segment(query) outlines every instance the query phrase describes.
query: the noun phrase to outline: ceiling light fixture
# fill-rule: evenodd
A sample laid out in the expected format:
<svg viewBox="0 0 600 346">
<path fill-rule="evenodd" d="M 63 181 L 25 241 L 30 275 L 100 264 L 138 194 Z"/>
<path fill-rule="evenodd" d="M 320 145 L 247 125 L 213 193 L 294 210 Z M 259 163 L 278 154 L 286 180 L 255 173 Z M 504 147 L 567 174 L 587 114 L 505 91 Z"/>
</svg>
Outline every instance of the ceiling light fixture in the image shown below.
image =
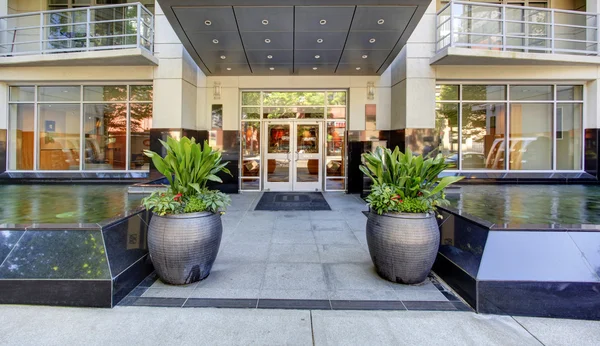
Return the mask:
<svg viewBox="0 0 600 346">
<path fill-rule="evenodd" d="M 315 55 L 314 57 L 315 59 L 319 59 L 320 57 L 320 55 Z"/>
<path fill-rule="evenodd" d="M 204 24 L 207 26 L 213 25 L 211 24 L 213 23 L 209 20 L 205 20 Z"/>
<path fill-rule="evenodd" d="M 369 41 L 370 44 L 371 42 L 371 44 L 376 42 L 376 39 L 375 38 L 371 38 Z"/>
<path fill-rule="evenodd" d="M 384 24 L 385 20 L 384 22 L 384 19 L 379 19 L 377 22 L 377 24 L 381 25 Z"/>
<path fill-rule="evenodd" d="M 267 55 L 267 59 L 271 59 L 274 57 L 271 55 Z"/>
<path fill-rule="evenodd" d="M 358 71 L 361 70 L 361 67 L 356 67 L 357 72 Z"/>
<path fill-rule="evenodd" d="M 315 70 L 319 69 L 316 67 L 311 68 L 314 70 Z"/>
<path fill-rule="evenodd" d="M 219 40 L 217 39 L 213 39 L 212 41 L 214 44 L 218 44 L 219 42 Z"/>
<path fill-rule="evenodd" d="M 324 19 L 321 19 L 319 23 L 321 24 L 319 25 L 324 25 L 328 22 Z"/>
<path fill-rule="evenodd" d="M 364 59 L 368 58 L 368 55 L 364 54 L 366 55 L 362 55 L 363 60 Z"/>
<path fill-rule="evenodd" d="M 323 39 L 322 38 L 318 38 L 320 39 L 317 39 L 317 43 L 320 43 L 318 44 L 323 43 Z"/>
<path fill-rule="evenodd" d="M 230 71 L 233 69 L 229 67 L 225 68 L 228 70 L 226 71 Z"/>
<path fill-rule="evenodd" d="M 270 67 L 270 68 L 268 69 L 272 71 L 276 69 L 274 67 Z"/>
<path fill-rule="evenodd" d="M 268 44 L 271 43 L 271 40 L 267 38 L 267 39 L 264 40 L 264 42 Z"/>
<path fill-rule="evenodd" d="M 268 25 L 269 23 L 270 22 L 266 19 L 263 19 L 262 22 L 263 25 Z"/>
<path fill-rule="evenodd" d="M 221 55 L 220 58 L 220 59 L 225 60 L 226 58 L 226 56 L 225 55 Z"/>
</svg>

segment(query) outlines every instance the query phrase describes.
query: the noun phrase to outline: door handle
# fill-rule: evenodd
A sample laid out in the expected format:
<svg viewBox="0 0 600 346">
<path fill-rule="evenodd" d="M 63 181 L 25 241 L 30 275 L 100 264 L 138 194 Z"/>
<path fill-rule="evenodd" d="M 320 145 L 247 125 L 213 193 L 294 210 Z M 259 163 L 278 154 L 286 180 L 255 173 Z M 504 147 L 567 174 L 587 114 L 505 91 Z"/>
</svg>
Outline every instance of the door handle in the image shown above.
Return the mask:
<svg viewBox="0 0 600 346">
<path fill-rule="evenodd" d="M 287 162 L 291 162 L 290 156 L 290 152 L 286 153 Z"/>
<path fill-rule="evenodd" d="M 295 152 L 295 161 L 297 162 L 299 159 L 299 153 L 297 152 Z"/>
</svg>

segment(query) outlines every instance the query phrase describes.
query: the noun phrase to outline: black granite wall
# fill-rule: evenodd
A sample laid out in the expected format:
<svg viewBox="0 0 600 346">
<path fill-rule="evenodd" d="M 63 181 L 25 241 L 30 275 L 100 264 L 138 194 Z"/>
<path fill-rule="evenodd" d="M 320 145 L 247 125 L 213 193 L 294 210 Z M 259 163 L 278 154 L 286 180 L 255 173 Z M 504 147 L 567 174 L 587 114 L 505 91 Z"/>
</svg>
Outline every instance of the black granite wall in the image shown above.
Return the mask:
<svg viewBox="0 0 600 346">
<path fill-rule="evenodd" d="M 0 129 L 0 173 L 1 173 L 5 172 L 7 164 L 6 157 L 7 159 L 7 130 L 5 129 Z"/>
<path fill-rule="evenodd" d="M 585 154 L 584 168 L 586 172 L 600 180 L 600 176 L 598 168 L 598 157 L 600 153 L 600 129 L 585 129 L 585 142 L 584 146 Z"/>
</svg>

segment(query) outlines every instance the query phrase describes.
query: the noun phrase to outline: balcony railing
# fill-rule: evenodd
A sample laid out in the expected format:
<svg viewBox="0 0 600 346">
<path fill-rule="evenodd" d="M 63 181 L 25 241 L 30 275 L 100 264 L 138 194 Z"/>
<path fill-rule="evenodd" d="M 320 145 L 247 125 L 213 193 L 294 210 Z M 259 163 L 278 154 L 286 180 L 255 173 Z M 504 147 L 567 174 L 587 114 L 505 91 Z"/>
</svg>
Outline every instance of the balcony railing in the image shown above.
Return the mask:
<svg viewBox="0 0 600 346">
<path fill-rule="evenodd" d="M 106 50 L 133 48 L 141 48 L 153 53 L 154 25 L 154 18 L 151 12 L 139 3 L 123 4 L 63 10 L 58 10 L 9 15 L 0 17 L 0 57 L 19 56 L 25 55 Z"/>
<path fill-rule="evenodd" d="M 507 5 L 458 1 L 452 1 L 441 9 L 437 14 L 436 47 L 437 52 L 449 47 L 460 47 L 500 51 L 569 54 L 595 56 L 599 55 L 599 14 L 593 13 Z"/>
</svg>

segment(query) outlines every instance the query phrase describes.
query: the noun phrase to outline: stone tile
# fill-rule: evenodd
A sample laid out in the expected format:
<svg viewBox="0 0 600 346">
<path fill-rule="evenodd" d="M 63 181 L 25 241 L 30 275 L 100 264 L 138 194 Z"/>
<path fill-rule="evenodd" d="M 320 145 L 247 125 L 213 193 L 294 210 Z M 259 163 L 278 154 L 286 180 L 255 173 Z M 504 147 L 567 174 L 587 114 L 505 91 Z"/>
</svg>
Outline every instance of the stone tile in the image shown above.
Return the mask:
<svg viewBox="0 0 600 346">
<path fill-rule="evenodd" d="M 306 219 L 298 219 L 294 220 L 290 219 L 277 219 L 274 223 L 273 229 L 275 232 L 290 231 L 306 231 L 308 232 L 312 230 L 311 224 L 310 220 Z"/>
<path fill-rule="evenodd" d="M 328 231 L 324 232 L 318 231 L 313 232 L 317 244 L 354 244 L 358 245 L 359 243 L 357 239 L 352 232 L 344 231 Z"/>
<path fill-rule="evenodd" d="M 209 298 L 232 299 L 257 299 L 259 296 L 260 289 L 236 289 L 214 288 L 210 288 L 200 287 L 191 292 L 189 298 Z"/>
<path fill-rule="evenodd" d="M 404 290 L 397 290 L 393 292 L 395 292 L 399 300 L 406 301 L 449 301 L 441 292 L 437 291 L 426 291 Z"/>
<path fill-rule="evenodd" d="M 299 299 L 316 300 L 329 299 L 329 295 L 328 291 L 324 290 L 319 290 L 301 289 L 303 290 L 293 289 L 278 290 L 268 289 L 264 289 L 260 291 L 259 299 Z"/>
<path fill-rule="evenodd" d="M 276 263 L 280 262 L 285 263 L 301 262 L 306 263 L 320 263 L 319 252 L 316 245 L 312 244 L 272 244 L 269 250 L 268 262 Z"/>
<path fill-rule="evenodd" d="M 310 215 L 311 211 L 280 211 L 282 212 L 277 212 L 277 219 L 280 220 L 286 220 L 291 221 L 296 220 L 310 220 Z"/>
<path fill-rule="evenodd" d="M 345 220 L 316 220 L 311 222 L 311 227 L 313 231 L 351 231 Z"/>
<path fill-rule="evenodd" d="M 209 276 L 198 284 L 197 290 L 208 288 L 213 289 L 259 289 L 261 286 L 264 278 L 265 270 L 265 264 L 259 263 L 227 263 L 225 264 L 215 264 Z"/>
<path fill-rule="evenodd" d="M 397 339 L 392 332 L 385 315 L 362 311 L 358 312 L 350 311 L 312 311 L 312 318 L 314 341 L 314 345 L 401 345 L 405 344 L 402 339 Z M 407 332 L 406 328 L 401 330 Z"/>
<path fill-rule="evenodd" d="M 251 219 L 243 218 L 237 226 L 235 231 L 272 231 L 274 227 L 274 220 L 256 219 Z"/>
<path fill-rule="evenodd" d="M 269 242 L 260 243 L 262 242 L 243 243 L 230 242 L 226 242 L 221 245 L 221 249 L 216 259 L 215 263 L 232 263 L 265 262 L 268 257 Z"/>
<path fill-rule="evenodd" d="M 362 300 L 395 301 L 399 300 L 397 295 L 395 291 L 389 290 L 352 290 L 340 289 L 342 290 L 329 291 L 329 298 L 332 300 Z"/>
<path fill-rule="evenodd" d="M 311 221 L 324 220 L 344 220 L 345 218 L 343 214 L 337 211 L 310 211 L 310 219 Z"/>
<path fill-rule="evenodd" d="M 549 318 L 517 317 L 513 317 L 517 321 L 532 334 L 545 345 L 553 346 L 554 345 L 562 345 L 595 346 L 600 344 L 600 321 L 591 321 L 573 320 Z"/>
<path fill-rule="evenodd" d="M 366 231 L 364 230 L 362 231 L 356 231 L 352 232 L 355 236 L 363 248 L 367 250 L 368 252 L 368 245 L 366 237 Z"/>
<path fill-rule="evenodd" d="M 351 262 L 367 263 L 371 262 L 370 256 L 360 244 L 345 245 L 335 244 L 326 244 L 317 246 L 322 263 L 353 263 Z"/>
<path fill-rule="evenodd" d="M 263 289 L 268 290 L 285 290 L 289 289 L 302 290 L 326 290 L 327 288 L 324 277 L 323 268 L 321 264 L 305 263 L 268 263 L 266 271 Z"/>
<path fill-rule="evenodd" d="M 172 285 L 165 283 L 159 279 L 157 279 L 150 287 L 150 288 L 155 289 L 164 289 L 177 288 L 182 289 L 191 290 L 195 289 L 199 282 L 195 282 L 187 285 Z"/>
<path fill-rule="evenodd" d="M 392 290 L 391 283 L 379 277 L 371 263 L 365 263 L 355 264 L 351 263 L 347 264 L 343 263 L 344 264 L 323 264 L 327 283 L 329 290 L 341 290 L 345 289 L 354 290 Z"/>
<path fill-rule="evenodd" d="M 145 291 L 142 295 L 142 297 L 168 298 L 188 298 L 193 291 L 193 289 L 188 289 L 181 287 L 173 287 L 171 288 L 150 288 Z"/>
<path fill-rule="evenodd" d="M 349 229 L 352 231 L 366 232 L 366 228 L 367 220 L 365 216 L 364 219 L 346 219 L 346 225 L 347 223 Z"/>
<path fill-rule="evenodd" d="M 275 244 L 275 243 L 280 244 L 315 244 L 315 237 L 312 232 L 298 231 L 273 231 L 271 242 Z"/>
<path fill-rule="evenodd" d="M 247 230 L 238 228 L 232 235 L 227 238 L 227 242 L 238 243 L 269 243 L 273 232 L 272 230 Z"/>
<path fill-rule="evenodd" d="M 431 281 L 428 277 L 425 281 L 419 284 L 408 285 L 390 282 L 391 285 L 394 290 L 403 291 L 434 291 L 439 292 L 439 291 Z"/>
</svg>

